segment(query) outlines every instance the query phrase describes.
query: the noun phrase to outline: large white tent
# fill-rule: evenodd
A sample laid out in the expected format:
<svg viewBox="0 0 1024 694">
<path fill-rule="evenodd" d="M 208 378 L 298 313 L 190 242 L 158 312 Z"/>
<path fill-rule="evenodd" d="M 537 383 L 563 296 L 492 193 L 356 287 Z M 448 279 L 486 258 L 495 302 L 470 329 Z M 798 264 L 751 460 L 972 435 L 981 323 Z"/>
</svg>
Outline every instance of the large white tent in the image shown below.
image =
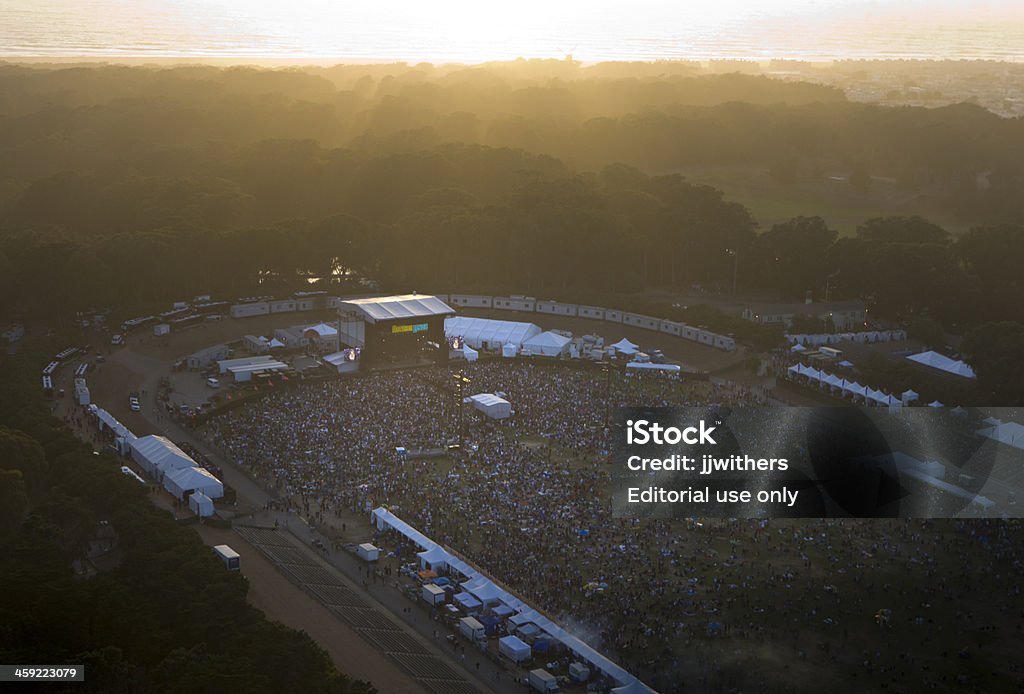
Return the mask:
<svg viewBox="0 0 1024 694">
<path fill-rule="evenodd" d="M 465 339 L 465 343 L 475 349 L 499 350 L 509 343 L 520 350 L 524 342 L 541 333 L 540 327 L 532 323 L 498 320 L 461 316 L 454 316 L 445 320 L 445 334 L 447 339 L 460 336 Z"/>
<path fill-rule="evenodd" d="M 183 499 L 187 493 L 195 491 L 201 492 L 211 499 L 221 498 L 224 494 L 223 484 L 207 470 L 199 467 L 190 467 L 168 472 L 163 481 L 164 488 L 178 499 Z"/>
<path fill-rule="evenodd" d="M 180 469 L 193 467 L 197 465 L 195 461 L 170 440 L 165 437 L 156 435 L 148 435 L 137 439 L 131 443 L 131 455 L 133 460 L 140 465 L 145 472 L 158 480 L 168 473 Z"/>
<path fill-rule="evenodd" d="M 503 419 L 508 418 L 511 414 L 511 406 L 510 402 L 493 394 L 485 393 L 475 395 L 465 398 L 473 407 L 484 414 L 488 417 L 494 419 Z"/>
<path fill-rule="evenodd" d="M 908 356 L 908 360 L 955 375 L 965 378 L 974 379 L 975 375 L 973 370 L 969 365 L 962 361 L 955 360 L 933 351 L 928 351 Z"/>
<path fill-rule="evenodd" d="M 547 331 L 539 334 L 529 339 L 523 343 L 522 347 L 524 354 L 539 356 L 556 357 L 566 353 L 568 351 L 571 338 L 551 331 Z"/>
</svg>

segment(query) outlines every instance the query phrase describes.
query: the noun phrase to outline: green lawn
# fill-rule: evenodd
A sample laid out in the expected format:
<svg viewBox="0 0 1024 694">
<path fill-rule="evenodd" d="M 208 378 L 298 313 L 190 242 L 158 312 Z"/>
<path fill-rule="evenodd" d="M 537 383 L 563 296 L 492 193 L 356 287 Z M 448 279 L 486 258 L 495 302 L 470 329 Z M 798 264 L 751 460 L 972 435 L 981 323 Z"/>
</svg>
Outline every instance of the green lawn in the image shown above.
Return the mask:
<svg viewBox="0 0 1024 694">
<path fill-rule="evenodd" d="M 763 230 L 796 216 L 820 216 L 842 236 L 853 235 L 858 225 L 868 218 L 883 216 L 922 216 L 941 225 L 953 233 L 965 232 L 969 225 L 938 209 L 936 203 L 916 192 L 898 190 L 892 182 L 875 179 L 865 194 L 859 194 L 847 180 L 834 180 L 829 176 L 844 177 L 847 171 L 826 172 L 814 181 L 807 176 L 792 186 L 783 185 L 771 178 L 767 170 L 747 167 L 692 167 L 677 170 L 691 182 L 710 185 L 725 192 L 727 200 L 739 202 L 748 208 Z"/>
</svg>

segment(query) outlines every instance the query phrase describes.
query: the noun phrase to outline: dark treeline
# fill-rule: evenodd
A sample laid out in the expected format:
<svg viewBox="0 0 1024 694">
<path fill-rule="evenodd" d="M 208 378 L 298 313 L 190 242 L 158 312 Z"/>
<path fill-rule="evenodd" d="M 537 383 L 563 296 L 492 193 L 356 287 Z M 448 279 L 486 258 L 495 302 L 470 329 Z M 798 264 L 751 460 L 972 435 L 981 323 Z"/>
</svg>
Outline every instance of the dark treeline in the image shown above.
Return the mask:
<svg viewBox="0 0 1024 694">
<path fill-rule="evenodd" d="M 32 349 L 0 365 L 0 545 L 0 663 L 78 663 L 86 666 L 86 681 L 66 687 L 66 691 L 119 692 L 310 692 L 352 694 L 373 692 L 369 685 L 351 680 L 334 669 L 326 653 L 306 635 L 269 620 L 246 602 L 247 584 L 240 574 L 228 572 L 191 529 L 178 525 L 150 503 L 143 487 L 119 472 L 117 462 L 105 455 L 96 455 L 51 414 L 38 393 L 37 366 L 62 343 L 33 346 L 51 349 L 37 353 Z M 100 546 L 104 551 L 98 571 L 86 571 Z"/>
<path fill-rule="evenodd" d="M 687 63 L 607 64 L 585 67 L 567 61 L 520 61 L 468 67 L 417 65 L 344 66 L 280 70 L 196 66 L 169 68 L 91 67 L 55 69 L 0 65 L 0 204 L 17 204 L 32 182 L 67 170 L 124 178 L 234 177 L 219 164 L 225 148 L 271 139 L 314 140 L 322 146 L 388 153 L 430 148 L 453 142 L 519 148 L 560 158 L 576 168 L 597 169 L 608 163 L 624 162 L 656 174 L 701 164 L 768 166 L 782 179 L 836 168 L 895 180 L 904 188 L 937 198 L 972 221 L 1015 221 L 1023 210 L 1018 190 L 1024 180 L 1024 124 L 967 104 L 935 109 L 882 107 L 848 102 L 837 88 L 740 74 L 710 75 Z M 979 174 L 988 182 L 981 190 L 976 184 Z M 233 196 L 230 187 L 213 195 Z"/>
<path fill-rule="evenodd" d="M 568 61 L 521 61 L 470 67 L 383 65 L 277 70 L 204 67 L 0 67 L 0 283 L 5 317 L 21 319 L 104 305 L 139 311 L 205 292 L 227 297 L 320 288 L 365 289 L 367 278 L 386 290 L 528 292 L 554 296 L 620 295 L 655 286 L 733 290 L 786 300 L 864 298 L 877 319 L 931 322 L 958 335 L 1001 321 L 1024 324 L 1024 290 L 1017 274 L 1024 252 L 1020 162 L 1024 160 L 1024 125 L 967 105 L 932 110 L 851 104 L 836 89 L 742 74 L 706 75 L 690 64 L 608 64 L 585 68 Z M 839 239 L 826 220 L 801 217 L 761 230 L 743 206 L 724 200 L 721 192 L 671 173 L 672 168 L 699 162 L 752 164 L 792 177 L 806 167 L 845 166 L 941 196 L 968 215 L 975 228 L 957 238 L 923 218 L 866 219 L 855 236 Z"/>
</svg>

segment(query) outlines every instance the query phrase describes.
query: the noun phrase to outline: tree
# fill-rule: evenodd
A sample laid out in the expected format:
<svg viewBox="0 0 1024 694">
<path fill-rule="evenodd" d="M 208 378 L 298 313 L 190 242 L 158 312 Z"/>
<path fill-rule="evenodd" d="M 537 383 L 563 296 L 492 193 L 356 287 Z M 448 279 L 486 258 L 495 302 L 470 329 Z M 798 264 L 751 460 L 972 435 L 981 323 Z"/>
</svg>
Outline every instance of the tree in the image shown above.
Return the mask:
<svg viewBox="0 0 1024 694">
<path fill-rule="evenodd" d="M 925 316 L 919 316 L 912 319 L 908 324 L 907 329 L 907 333 L 910 338 L 921 341 L 928 348 L 939 348 L 944 344 L 945 338 L 945 332 L 941 324 L 935 319 Z"/>
<path fill-rule="evenodd" d="M 1024 350 L 1024 323 L 1005 321 L 980 325 L 965 336 L 961 348 L 964 357 L 975 371 L 980 389 L 992 399 L 987 404 L 999 406 L 1016 406 L 1024 404 L 1024 371 L 1019 363 Z"/>
<path fill-rule="evenodd" d="M 821 217 L 798 217 L 775 225 L 757 239 L 759 277 L 763 286 L 774 288 L 785 299 L 802 299 L 808 291 L 816 291 L 823 286 L 831 268 L 824 261 L 837 237 L 837 232 L 829 227 Z"/>
</svg>

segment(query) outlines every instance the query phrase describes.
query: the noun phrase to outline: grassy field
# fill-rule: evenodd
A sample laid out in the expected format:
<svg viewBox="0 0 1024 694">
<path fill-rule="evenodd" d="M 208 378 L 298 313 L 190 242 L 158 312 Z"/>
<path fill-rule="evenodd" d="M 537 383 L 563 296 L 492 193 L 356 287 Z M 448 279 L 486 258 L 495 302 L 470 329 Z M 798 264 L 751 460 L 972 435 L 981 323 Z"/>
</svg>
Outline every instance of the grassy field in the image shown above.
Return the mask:
<svg viewBox="0 0 1024 694">
<path fill-rule="evenodd" d="M 853 235 L 860 224 L 868 218 L 883 216 L 922 216 L 955 233 L 965 232 L 969 225 L 939 209 L 934 200 L 926 198 L 917 192 L 899 190 L 891 180 L 873 179 L 866 193 L 858 193 L 845 178 L 847 171 L 826 172 L 813 181 L 808 175 L 794 185 L 784 185 L 773 179 L 767 170 L 747 167 L 709 167 L 684 168 L 677 171 L 692 182 L 710 185 L 725 192 L 727 200 L 741 203 L 748 208 L 763 230 L 796 216 L 820 216 L 843 237 Z"/>
</svg>

